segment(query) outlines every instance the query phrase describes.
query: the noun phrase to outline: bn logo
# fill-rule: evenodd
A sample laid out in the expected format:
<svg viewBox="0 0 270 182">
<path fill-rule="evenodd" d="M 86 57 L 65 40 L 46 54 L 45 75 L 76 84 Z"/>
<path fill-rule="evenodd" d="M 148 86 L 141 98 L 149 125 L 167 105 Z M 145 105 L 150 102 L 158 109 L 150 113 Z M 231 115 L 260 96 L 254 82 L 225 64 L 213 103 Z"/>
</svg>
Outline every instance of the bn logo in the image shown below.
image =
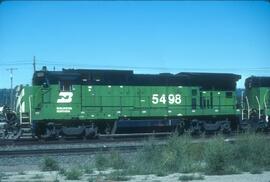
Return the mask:
<svg viewBox="0 0 270 182">
<path fill-rule="evenodd" d="M 57 103 L 71 103 L 72 101 L 73 93 L 71 92 L 59 92 L 59 100 L 58 98 Z"/>
</svg>

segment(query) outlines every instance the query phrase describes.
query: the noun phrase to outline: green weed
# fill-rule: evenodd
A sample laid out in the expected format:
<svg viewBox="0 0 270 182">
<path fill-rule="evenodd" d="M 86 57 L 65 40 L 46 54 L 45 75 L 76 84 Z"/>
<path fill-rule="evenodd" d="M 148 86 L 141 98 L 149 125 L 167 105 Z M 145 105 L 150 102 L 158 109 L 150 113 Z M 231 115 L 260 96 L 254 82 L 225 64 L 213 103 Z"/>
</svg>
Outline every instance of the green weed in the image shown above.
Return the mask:
<svg viewBox="0 0 270 182">
<path fill-rule="evenodd" d="M 115 171 L 111 173 L 106 176 L 107 181 L 108 180 L 115 181 L 128 181 L 130 178 L 126 176 L 126 174 L 121 171 Z"/>
<path fill-rule="evenodd" d="M 199 180 L 204 180 L 205 179 L 204 176 L 200 175 L 183 175 L 179 176 L 178 180 L 182 181 L 186 181 Z"/>
<path fill-rule="evenodd" d="M 40 174 L 35 174 L 35 175 L 30 178 L 33 179 L 39 179 L 44 178 L 44 175 Z"/>
<path fill-rule="evenodd" d="M 67 180 L 80 180 L 81 176 L 83 175 L 82 171 L 75 168 L 73 168 L 68 170 L 63 174 L 65 175 Z"/>
<path fill-rule="evenodd" d="M 98 154 L 95 156 L 95 165 L 98 170 L 103 170 L 109 167 L 109 161 L 107 157 L 104 156 L 106 155 Z"/>
<path fill-rule="evenodd" d="M 230 163 L 232 160 L 231 155 L 232 157 L 232 149 L 230 145 L 231 144 L 226 143 L 223 138 L 219 137 L 219 138 L 214 139 L 207 144 L 204 153 L 204 160 L 206 164 L 206 168 L 205 170 L 207 174 L 217 174 L 219 175 L 226 174 L 230 165 Z"/>
<path fill-rule="evenodd" d="M 40 165 L 42 171 L 58 171 L 60 169 L 59 165 L 57 161 L 49 157 L 45 157 L 42 162 L 41 165 L 41 167 Z"/>
</svg>

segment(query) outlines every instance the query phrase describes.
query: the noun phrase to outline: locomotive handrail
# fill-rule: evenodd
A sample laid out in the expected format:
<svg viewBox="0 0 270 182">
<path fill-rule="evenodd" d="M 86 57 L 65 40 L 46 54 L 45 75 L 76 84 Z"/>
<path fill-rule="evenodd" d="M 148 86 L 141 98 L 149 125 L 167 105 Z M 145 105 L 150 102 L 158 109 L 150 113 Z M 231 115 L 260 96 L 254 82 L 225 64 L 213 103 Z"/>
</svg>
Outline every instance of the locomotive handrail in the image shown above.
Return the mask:
<svg viewBox="0 0 270 182">
<path fill-rule="evenodd" d="M 244 120 L 244 91 L 242 91 L 241 94 L 241 109 L 242 107 L 241 112 L 241 119 Z"/>
<path fill-rule="evenodd" d="M 245 96 L 247 104 L 248 110 L 247 108 L 248 115 L 248 119 L 250 119 L 250 107 L 247 95 L 246 98 Z"/>
<path fill-rule="evenodd" d="M 31 125 L 32 121 L 32 114 L 31 105 L 31 101 L 32 95 L 30 95 L 29 98 L 29 122 Z"/>
<path fill-rule="evenodd" d="M 267 109 L 266 97 L 267 93 L 269 93 L 270 90 L 269 89 L 265 92 L 264 96 L 264 100 L 265 110 L 266 121 L 268 122 L 268 118 L 267 111 L 268 107 Z"/>
<path fill-rule="evenodd" d="M 258 97 L 259 96 L 255 96 L 256 100 L 258 104 L 258 106 L 259 112 L 258 110 L 259 117 L 258 117 L 260 121 L 261 117 L 261 108 L 260 103 Z"/>
<path fill-rule="evenodd" d="M 20 107 L 19 111 L 20 117 L 20 125 L 22 122 L 22 104 L 20 102 Z"/>
</svg>

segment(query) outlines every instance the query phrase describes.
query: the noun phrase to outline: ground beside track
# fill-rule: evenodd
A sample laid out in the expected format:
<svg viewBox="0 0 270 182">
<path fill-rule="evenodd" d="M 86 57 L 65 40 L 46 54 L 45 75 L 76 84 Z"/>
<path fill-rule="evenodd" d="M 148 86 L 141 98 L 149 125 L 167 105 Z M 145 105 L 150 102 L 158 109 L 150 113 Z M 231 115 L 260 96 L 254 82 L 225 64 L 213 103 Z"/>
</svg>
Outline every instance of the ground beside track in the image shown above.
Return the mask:
<svg viewBox="0 0 270 182">
<path fill-rule="evenodd" d="M 61 182 L 69 181 L 55 171 L 49 172 L 32 171 L 28 171 L 23 173 L 13 172 L 2 174 L 2 180 L 0 181 L 7 182 L 53 182 L 57 180 Z M 200 180 L 194 180 L 197 182 L 270 182 L 270 172 L 265 172 L 261 174 L 254 174 L 246 173 L 234 175 L 222 175 L 204 176 L 204 179 Z M 145 181 L 154 182 L 179 182 L 179 176 L 188 175 L 193 175 L 191 174 L 186 174 L 176 173 L 170 175 L 161 177 L 154 175 L 145 175 L 127 176 L 129 177 L 128 181 L 133 182 L 141 182 Z M 79 179 L 81 180 L 70 180 L 76 182 L 78 181 L 83 182 L 89 182 L 93 176 L 98 176 L 98 173 L 96 171 L 92 174 L 86 174 Z M 106 178 L 99 177 L 97 181 L 99 182 L 108 181 L 112 182 L 114 180 L 106 180 Z M 102 171 L 102 174 L 105 174 L 110 171 Z"/>
<path fill-rule="evenodd" d="M 136 182 L 143 181 L 157 182 L 160 181 L 182 181 L 178 178 L 192 174 L 191 172 L 183 174 L 178 172 L 183 170 L 182 166 L 174 166 L 177 160 L 180 163 L 182 162 L 178 160 L 180 158 L 191 157 L 186 153 L 181 154 L 181 151 L 186 150 L 195 154 L 187 161 L 182 161 L 195 166 L 204 168 L 196 168 L 205 179 L 197 181 L 214 182 L 214 181 L 229 182 L 270 182 L 270 170 L 269 140 L 263 136 L 257 135 L 244 135 L 241 140 L 237 140 L 231 143 L 225 142 L 223 138 L 219 138 L 194 144 L 194 140 L 189 138 L 179 138 L 175 137 L 169 140 L 168 146 L 158 146 L 148 145 L 140 155 L 140 151 L 131 153 L 126 153 L 120 152 L 121 156 L 116 155 L 112 155 L 113 152 L 102 153 L 104 161 L 110 162 L 110 166 L 103 164 L 104 169 L 98 169 L 97 159 L 100 154 L 89 154 L 85 153 L 69 154 L 55 154 L 50 156 L 60 167 L 58 171 L 46 172 L 41 172 L 41 164 L 44 164 L 44 159 L 48 154 L 44 155 L 22 156 L 5 156 L 0 157 L 0 168 L 2 181 L 25 181 L 34 182 L 48 181 L 52 182 L 61 181 L 67 181 L 67 173 L 61 174 L 61 169 L 69 170 L 76 169 L 84 171 L 79 176 L 81 181 L 118 181 L 112 178 L 113 173 L 119 168 L 119 163 L 129 165 L 120 169 L 120 171 L 128 169 L 133 165 L 139 164 L 140 169 L 135 173 L 140 175 L 135 175 L 132 172 L 126 173 L 122 176 L 127 180 Z M 247 150 L 245 161 L 255 162 L 252 166 L 245 164 L 232 163 L 241 156 L 235 158 L 234 154 L 243 152 Z M 208 163 L 215 166 L 209 166 L 212 170 L 216 168 L 225 169 L 222 173 L 223 175 L 209 175 L 207 168 Z M 91 173 L 85 172 L 85 166 L 91 167 Z M 196 165 L 198 161 L 202 161 L 200 166 Z M 148 170 L 146 174 L 142 174 L 143 170 Z M 229 174 L 237 172 L 239 174 L 229 175 L 224 175 Z M 226 159 L 224 164 L 220 159 Z M 168 173 L 159 173 L 166 170 Z M 175 167 L 179 169 L 175 173 Z M 227 158 L 229 153 L 231 158 Z M 169 168 L 172 164 L 174 168 Z M 158 166 L 163 166 L 160 168 L 155 168 Z M 249 167 L 249 169 L 244 169 L 244 167 Z M 199 174 L 196 170 L 195 175 Z M 215 163 L 220 163 L 216 166 Z M 207 155 L 200 155 L 204 153 Z M 123 159 L 124 163 L 120 160 Z M 216 173 L 214 170 L 212 173 Z M 213 158 L 212 156 L 217 156 Z"/>
</svg>

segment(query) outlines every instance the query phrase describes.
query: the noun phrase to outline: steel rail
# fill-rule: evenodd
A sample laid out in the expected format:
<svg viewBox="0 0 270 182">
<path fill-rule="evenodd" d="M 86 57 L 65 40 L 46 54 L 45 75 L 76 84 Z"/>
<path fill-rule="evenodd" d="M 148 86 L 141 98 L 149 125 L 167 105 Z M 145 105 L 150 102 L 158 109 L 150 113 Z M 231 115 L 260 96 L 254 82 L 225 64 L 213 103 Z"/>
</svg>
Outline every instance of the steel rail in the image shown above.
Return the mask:
<svg viewBox="0 0 270 182">
<path fill-rule="evenodd" d="M 32 155 L 30 156 L 37 155 L 43 155 L 47 154 L 51 155 L 68 154 L 92 154 L 108 152 L 113 151 L 130 152 L 135 151 L 143 147 L 143 145 L 139 145 L 135 146 L 136 145 L 132 145 L 128 146 L 113 146 L 93 147 L 73 148 L 67 148 L 69 149 L 64 148 L 52 149 L 41 149 L 21 150 L 12 150 L 0 151 L 0 157 L 14 156 L 18 157 L 19 156 L 25 156 Z"/>
<path fill-rule="evenodd" d="M 122 134 L 110 135 L 100 135 L 98 138 L 94 139 L 65 138 L 65 139 L 45 140 L 40 140 L 32 138 L 15 140 L 11 139 L 0 139 L 0 148 L 6 146 L 15 146 L 34 145 L 44 145 L 65 144 L 98 144 L 107 143 L 128 142 L 136 142 L 147 141 L 149 138 L 154 137 L 151 139 L 156 140 L 163 140 L 167 138 L 167 137 L 172 135 L 165 134 L 159 135 L 155 135 L 148 133 L 150 134 L 144 135 L 145 134 L 131 135 Z"/>
<path fill-rule="evenodd" d="M 1 147 L 10 146 L 26 146 L 30 145 L 34 146 L 39 145 L 53 145 L 58 144 L 62 145 L 67 144 L 95 144 L 112 143 L 131 142 L 140 142 L 149 140 L 151 138 L 148 136 L 144 136 L 146 137 L 141 136 L 139 137 L 134 137 L 120 138 L 108 137 L 104 137 L 97 139 L 92 139 L 86 140 L 78 139 L 52 140 L 39 140 L 35 139 L 15 140 L 1 140 L 0 138 L 0 149 Z M 164 140 L 168 138 L 169 137 L 164 136 L 162 137 L 155 137 L 151 139 L 153 140 Z"/>
</svg>

